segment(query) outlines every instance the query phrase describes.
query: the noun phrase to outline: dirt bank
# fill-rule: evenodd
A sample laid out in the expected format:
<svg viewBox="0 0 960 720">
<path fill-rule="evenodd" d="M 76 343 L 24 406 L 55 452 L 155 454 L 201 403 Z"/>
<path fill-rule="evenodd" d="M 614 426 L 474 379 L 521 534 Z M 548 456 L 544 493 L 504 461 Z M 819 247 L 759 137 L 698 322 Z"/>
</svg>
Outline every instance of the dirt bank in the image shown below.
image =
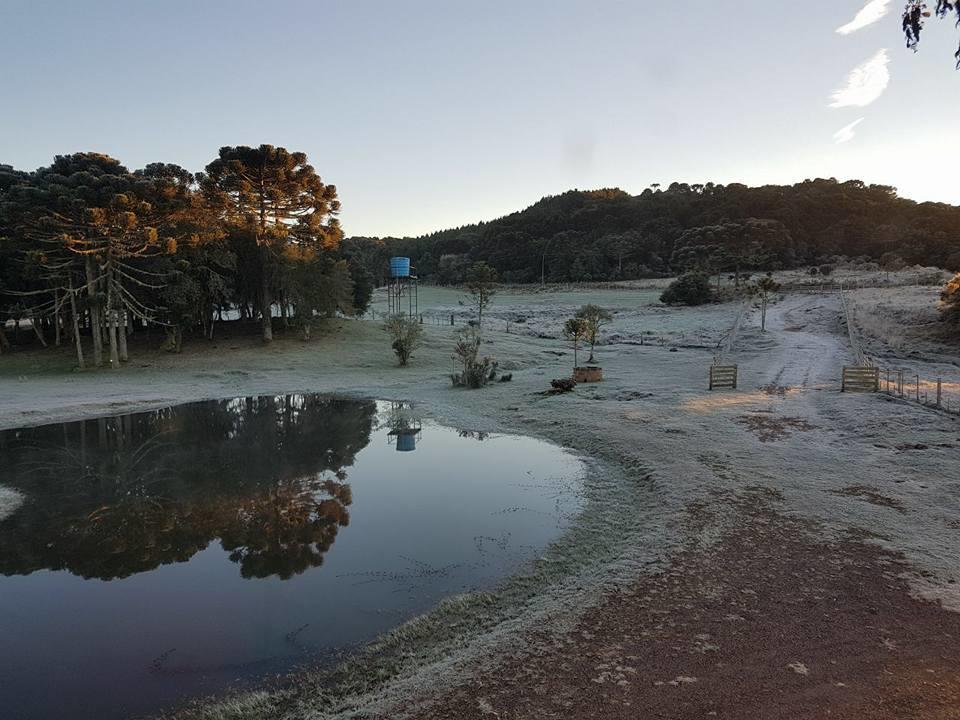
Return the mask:
<svg viewBox="0 0 960 720">
<path fill-rule="evenodd" d="M 908 569 L 901 559 L 856 538 L 824 543 L 816 527 L 778 514 L 779 500 L 770 492 L 753 493 L 748 489 L 735 501 L 718 496 L 691 508 L 687 520 L 692 530 L 717 524 L 717 510 L 729 501 L 735 506 L 734 523 L 728 517 L 718 542 L 704 546 L 692 537 L 665 572 L 650 575 L 624 591 L 612 594 L 583 617 L 575 630 L 561 638 L 528 637 L 499 666 L 442 695 L 422 698 L 429 709 L 408 714 L 420 720 L 554 718 L 778 718 L 782 720 L 826 717 L 859 720 L 886 718 L 960 718 L 960 616 L 912 596 L 901 574 Z"/>
</svg>

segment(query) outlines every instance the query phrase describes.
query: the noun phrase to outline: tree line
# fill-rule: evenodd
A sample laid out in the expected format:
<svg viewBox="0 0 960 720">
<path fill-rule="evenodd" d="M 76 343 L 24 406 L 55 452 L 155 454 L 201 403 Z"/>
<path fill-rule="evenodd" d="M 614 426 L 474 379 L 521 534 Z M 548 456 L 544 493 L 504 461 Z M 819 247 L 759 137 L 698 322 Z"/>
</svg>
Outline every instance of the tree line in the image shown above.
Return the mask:
<svg viewBox="0 0 960 720">
<path fill-rule="evenodd" d="M 11 346 L 3 324 L 26 319 L 40 343 L 73 343 L 79 367 L 84 367 L 92 349 L 92 364 L 117 366 L 128 358 L 128 337 L 136 330 L 162 326 L 167 350 L 180 351 L 184 332 L 213 339 L 215 322 L 226 316 L 259 321 L 264 342 L 272 341 L 276 314 L 308 340 L 315 317 L 365 310 L 373 290 L 365 268 L 350 261 L 341 250 L 340 204 L 335 186 L 323 182 L 304 154 L 269 145 L 222 147 L 203 172 L 194 174 L 175 164 L 154 163 L 133 172 L 107 154 L 85 153 L 57 156 L 50 165 L 28 173 L 0 164 L 0 352 Z"/>
<path fill-rule="evenodd" d="M 865 257 L 875 262 L 932 265 L 960 271 L 960 207 L 942 203 L 918 202 L 899 197 L 893 187 L 830 179 L 814 179 L 791 185 L 696 184 L 674 183 L 665 189 L 655 184 L 635 197 L 617 188 L 588 191 L 575 190 L 544 198 L 526 209 L 495 220 L 450 229 L 415 238 L 346 238 L 343 252 L 376 276 L 385 278 L 390 255 L 410 255 L 420 277 L 442 284 L 462 284 L 471 265 L 482 260 L 497 270 L 502 281 L 515 283 L 608 281 L 672 275 L 691 270 L 713 273 L 781 269 L 829 263 L 837 257 Z"/>
</svg>

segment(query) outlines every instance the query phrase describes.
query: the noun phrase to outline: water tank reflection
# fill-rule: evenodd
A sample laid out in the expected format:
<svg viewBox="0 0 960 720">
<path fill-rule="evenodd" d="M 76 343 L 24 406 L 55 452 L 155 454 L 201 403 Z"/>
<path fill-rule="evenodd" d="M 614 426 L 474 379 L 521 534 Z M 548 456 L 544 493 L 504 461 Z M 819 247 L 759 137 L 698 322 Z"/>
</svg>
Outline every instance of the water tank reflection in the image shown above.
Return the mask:
<svg viewBox="0 0 960 720">
<path fill-rule="evenodd" d="M 410 404 L 399 402 L 391 403 L 387 415 L 386 424 L 390 429 L 388 433 L 388 442 L 395 444 L 397 452 L 411 452 L 416 450 L 418 442 L 422 435 L 422 422 L 413 412 Z"/>
</svg>

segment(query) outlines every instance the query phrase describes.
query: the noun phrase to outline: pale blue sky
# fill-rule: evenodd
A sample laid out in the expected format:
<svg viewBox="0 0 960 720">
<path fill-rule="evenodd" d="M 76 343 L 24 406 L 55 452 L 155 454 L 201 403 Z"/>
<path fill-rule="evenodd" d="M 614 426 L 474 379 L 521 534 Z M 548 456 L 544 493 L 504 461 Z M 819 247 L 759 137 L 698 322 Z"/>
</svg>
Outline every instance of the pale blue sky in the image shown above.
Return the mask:
<svg viewBox="0 0 960 720">
<path fill-rule="evenodd" d="M 223 145 L 271 143 L 306 152 L 325 181 L 336 184 L 343 202 L 342 221 L 347 234 L 411 235 L 498 216 L 572 187 L 617 186 L 636 194 L 652 182 L 793 182 L 820 175 L 896 185 L 904 196 L 960 203 L 960 187 L 952 175 L 960 164 L 956 122 L 960 101 L 960 74 L 952 69 L 958 34 L 949 22 L 931 23 L 917 56 L 904 49 L 899 29 L 900 0 L 889 2 L 890 15 L 849 35 L 834 32 L 852 19 L 868 0 L 630 2 L 607 0 L 408 0 L 189 0 L 84 0 L 0 0 L 0 161 L 29 170 L 51 162 L 53 155 L 90 149 L 111 154 L 133 169 L 158 160 L 201 171 Z M 851 70 L 888 50 L 890 85 L 868 107 L 828 107 Z M 837 145 L 833 134 L 861 118 L 848 141 Z"/>
</svg>

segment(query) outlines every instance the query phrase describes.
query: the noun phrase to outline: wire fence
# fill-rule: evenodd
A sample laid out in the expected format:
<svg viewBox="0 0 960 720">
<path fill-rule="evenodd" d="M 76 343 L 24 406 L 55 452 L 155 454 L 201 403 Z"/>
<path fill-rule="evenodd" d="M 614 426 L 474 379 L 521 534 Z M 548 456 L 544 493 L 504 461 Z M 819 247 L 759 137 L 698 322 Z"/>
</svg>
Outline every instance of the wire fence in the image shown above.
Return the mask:
<svg viewBox="0 0 960 720">
<path fill-rule="evenodd" d="M 951 414 L 960 416 L 960 382 L 946 380 L 942 377 L 926 378 L 907 369 L 881 368 L 881 392 Z"/>
<path fill-rule="evenodd" d="M 861 366 L 872 366 L 864 352 L 854 323 L 852 317 L 850 307 L 846 300 L 843 286 L 839 285 L 837 291 L 839 294 L 850 345 L 855 364 Z"/>
<path fill-rule="evenodd" d="M 749 300 L 745 300 L 742 304 L 740 308 L 733 324 L 729 332 L 724 335 L 717 344 L 712 363 L 713 367 L 722 365 L 724 358 L 729 355 L 733 346 L 736 341 L 741 325 L 749 307 Z"/>
<path fill-rule="evenodd" d="M 960 416 L 960 382 L 939 376 L 924 376 L 908 368 L 885 366 L 869 358 L 863 351 L 850 308 L 844 293 L 844 286 L 837 286 L 847 328 L 852 355 L 857 365 L 878 368 L 880 372 L 880 391 L 886 394 L 917 403 L 926 407 Z"/>
</svg>

